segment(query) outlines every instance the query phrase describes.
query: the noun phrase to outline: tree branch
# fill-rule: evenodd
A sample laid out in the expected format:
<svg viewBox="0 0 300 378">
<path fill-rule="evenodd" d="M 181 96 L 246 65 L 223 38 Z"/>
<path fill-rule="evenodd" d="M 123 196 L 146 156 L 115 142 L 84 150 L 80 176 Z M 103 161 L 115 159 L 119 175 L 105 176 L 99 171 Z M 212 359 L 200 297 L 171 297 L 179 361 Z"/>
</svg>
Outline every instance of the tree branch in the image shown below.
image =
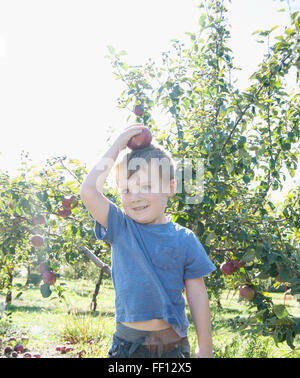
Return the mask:
<svg viewBox="0 0 300 378">
<path fill-rule="evenodd" d="M 78 243 L 80 243 L 80 239 L 79 239 L 77 244 L 78 244 L 79 249 L 84 252 L 85 255 L 96 265 L 102 269 L 106 273 L 110 276 L 111 276 L 111 270 L 109 266 L 102 262 L 99 258 L 95 256 L 96 255 L 89 250 L 89 249 L 84 246 L 82 246 Z"/>
</svg>

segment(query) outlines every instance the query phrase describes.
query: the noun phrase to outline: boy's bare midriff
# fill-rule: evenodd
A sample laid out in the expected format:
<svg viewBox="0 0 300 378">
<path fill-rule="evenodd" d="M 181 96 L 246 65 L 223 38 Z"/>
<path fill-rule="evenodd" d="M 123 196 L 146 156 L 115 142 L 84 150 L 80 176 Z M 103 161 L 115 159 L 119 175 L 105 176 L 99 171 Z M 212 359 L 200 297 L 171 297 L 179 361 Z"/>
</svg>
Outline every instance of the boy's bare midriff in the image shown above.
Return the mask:
<svg viewBox="0 0 300 378">
<path fill-rule="evenodd" d="M 151 331 L 157 331 L 169 328 L 171 327 L 169 324 L 162 319 L 152 319 L 147 321 L 127 322 L 120 322 L 126 326 L 140 330 Z"/>
</svg>

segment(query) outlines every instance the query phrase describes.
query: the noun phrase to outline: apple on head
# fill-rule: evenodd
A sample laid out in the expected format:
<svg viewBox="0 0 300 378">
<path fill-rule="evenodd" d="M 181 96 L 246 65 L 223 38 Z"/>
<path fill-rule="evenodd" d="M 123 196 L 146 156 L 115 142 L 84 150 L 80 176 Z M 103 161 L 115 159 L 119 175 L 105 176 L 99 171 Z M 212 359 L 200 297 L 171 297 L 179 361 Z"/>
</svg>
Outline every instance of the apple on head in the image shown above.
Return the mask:
<svg viewBox="0 0 300 378">
<path fill-rule="evenodd" d="M 148 146 L 151 143 L 152 139 L 152 134 L 149 128 L 145 126 L 140 126 L 142 129 L 141 133 L 132 137 L 129 141 L 127 145 L 130 149 L 134 150 Z"/>
</svg>

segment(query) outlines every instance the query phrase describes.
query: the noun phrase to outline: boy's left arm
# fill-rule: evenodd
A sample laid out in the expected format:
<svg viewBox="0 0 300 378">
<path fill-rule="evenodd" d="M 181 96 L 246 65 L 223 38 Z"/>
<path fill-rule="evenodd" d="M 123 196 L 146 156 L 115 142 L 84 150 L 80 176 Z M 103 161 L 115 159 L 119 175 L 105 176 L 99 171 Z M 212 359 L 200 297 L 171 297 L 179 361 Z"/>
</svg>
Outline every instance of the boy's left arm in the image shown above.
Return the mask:
<svg viewBox="0 0 300 378">
<path fill-rule="evenodd" d="M 196 329 L 197 339 L 197 346 L 194 354 L 194 358 L 213 358 L 212 345 L 211 323 L 210 319 L 209 302 L 208 296 L 206 290 L 205 284 L 203 278 L 196 278 L 194 279 L 186 279 L 184 282 L 185 286 L 185 290 L 186 296 L 192 319 Z"/>
</svg>

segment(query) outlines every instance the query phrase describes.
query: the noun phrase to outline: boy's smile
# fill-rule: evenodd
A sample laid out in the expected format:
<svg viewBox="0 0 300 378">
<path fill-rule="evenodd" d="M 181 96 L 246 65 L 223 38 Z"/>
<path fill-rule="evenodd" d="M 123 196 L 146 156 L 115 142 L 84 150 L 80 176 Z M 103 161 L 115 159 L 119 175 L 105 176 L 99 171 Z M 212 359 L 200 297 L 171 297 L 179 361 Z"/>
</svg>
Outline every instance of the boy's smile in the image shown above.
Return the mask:
<svg viewBox="0 0 300 378">
<path fill-rule="evenodd" d="M 174 194 L 175 186 L 175 180 L 164 181 L 163 189 L 158 186 L 162 183 L 162 179 L 159 174 L 149 177 L 149 173 L 147 164 L 141 167 L 129 179 L 123 178 L 125 177 L 119 179 L 119 190 L 121 197 L 122 205 L 125 213 L 137 222 L 145 224 L 161 224 L 166 223 L 169 221 L 164 212 L 167 205 L 168 199 L 172 195 Z"/>
</svg>

